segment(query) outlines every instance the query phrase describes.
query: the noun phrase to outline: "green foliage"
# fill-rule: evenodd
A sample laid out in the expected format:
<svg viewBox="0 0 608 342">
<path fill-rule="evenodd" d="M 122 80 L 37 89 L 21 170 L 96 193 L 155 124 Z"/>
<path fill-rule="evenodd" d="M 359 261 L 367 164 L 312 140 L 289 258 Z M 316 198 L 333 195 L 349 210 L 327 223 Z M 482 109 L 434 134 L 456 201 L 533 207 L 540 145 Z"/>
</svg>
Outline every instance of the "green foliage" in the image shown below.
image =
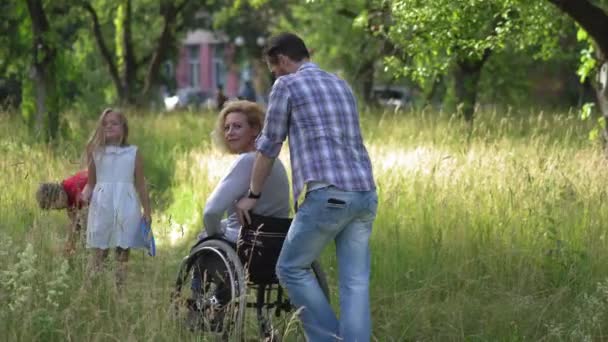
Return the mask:
<svg viewBox="0 0 608 342">
<path fill-rule="evenodd" d="M 82 27 L 68 54 L 63 55 L 66 64 L 63 71 L 69 80 L 69 84 L 63 84 L 62 88 L 66 93 L 65 100 L 69 102 L 67 105 L 84 117 L 96 117 L 101 109 L 114 102 L 117 97 L 116 90 L 112 85 L 107 69 L 98 53 L 97 47 L 89 32 L 88 28 Z"/>
<path fill-rule="evenodd" d="M 313 60 L 325 68 L 338 72 L 340 76 L 348 80 L 363 99 L 367 94 L 362 93 L 369 90 L 364 88 L 364 83 L 370 80 L 391 83 L 398 75 L 384 75 L 383 56 L 396 54 L 383 36 L 376 35 L 373 30 L 381 30 L 385 13 L 383 2 L 375 0 L 371 1 L 363 0 L 350 1 L 340 0 L 338 1 L 309 1 L 292 5 L 290 15 L 281 22 L 276 30 L 286 30 L 296 32 L 304 38 L 308 46 L 313 52 Z"/>
<path fill-rule="evenodd" d="M 36 108 L 35 97 L 34 82 L 29 78 L 24 78 L 22 81 L 22 97 L 20 109 L 21 109 L 21 114 L 26 125 L 31 128 L 33 127 L 35 122 Z"/>
<path fill-rule="evenodd" d="M 598 117 L 594 116 L 595 103 L 585 103 L 579 111 L 579 116 L 581 120 L 595 122 L 595 125 L 592 126 L 588 134 L 589 140 L 592 141 L 598 141 L 601 136 L 601 132 L 605 131 L 605 119 L 602 117 Z"/>
<path fill-rule="evenodd" d="M 577 40 L 585 45 L 580 52 L 580 57 L 579 66 L 577 70 L 577 74 L 580 78 L 580 82 L 583 83 L 591 75 L 596 71 L 597 63 L 595 57 L 595 49 L 591 38 L 583 28 L 577 25 Z"/>
<path fill-rule="evenodd" d="M 388 64 L 393 72 L 409 75 L 424 85 L 437 74 L 445 73 L 455 61 L 471 59 L 480 59 L 488 52 L 494 53 L 508 49 L 523 51 L 532 46 L 538 46 L 535 58 L 548 58 L 557 47 L 563 22 L 556 10 L 541 2 L 527 2 L 510 0 L 492 1 L 457 1 L 441 0 L 429 1 L 407 0 L 391 1 L 393 25 L 389 29 L 389 38 L 410 55 L 412 59 L 404 63 L 396 58 L 389 57 Z"/>
</svg>

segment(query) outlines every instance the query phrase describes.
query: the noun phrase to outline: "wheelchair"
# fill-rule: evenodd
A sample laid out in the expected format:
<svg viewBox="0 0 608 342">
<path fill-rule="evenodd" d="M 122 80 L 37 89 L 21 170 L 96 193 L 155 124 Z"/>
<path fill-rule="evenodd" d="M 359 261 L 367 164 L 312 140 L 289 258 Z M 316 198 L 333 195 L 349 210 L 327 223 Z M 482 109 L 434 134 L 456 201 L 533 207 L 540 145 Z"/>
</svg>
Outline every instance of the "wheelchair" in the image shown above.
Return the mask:
<svg viewBox="0 0 608 342">
<path fill-rule="evenodd" d="M 275 273 L 275 266 L 292 219 L 267 217 L 251 214 L 252 223 L 242 227 L 236 244 L 217 237 L 207 237 L 197 242 L 181 263 L 172 297 L 173 306 L 178 319 L 183 320 L 191 331 L 202 334 L 206 340 L 233 341 L 242 341 L 249 335 L 246 308 L 255 308 L 258 334 L 265 341 L 280 341 L 283 336 L 298 335 L 299 322 L 294 308 L 290 303 L 286 293 L 279 283 Z M 326 277 L 319 263 L 315 261 L 311 267 L 327 299 L 329 300 L 329 290 Z"/>
</svg>

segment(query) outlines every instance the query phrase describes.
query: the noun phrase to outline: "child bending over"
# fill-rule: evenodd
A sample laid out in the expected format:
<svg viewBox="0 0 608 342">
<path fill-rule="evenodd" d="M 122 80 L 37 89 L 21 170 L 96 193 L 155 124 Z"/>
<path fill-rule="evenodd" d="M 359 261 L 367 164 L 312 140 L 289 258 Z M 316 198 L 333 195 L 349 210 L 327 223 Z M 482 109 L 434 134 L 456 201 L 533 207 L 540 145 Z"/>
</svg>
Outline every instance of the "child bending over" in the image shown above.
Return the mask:
<svg viewBox="0 0 608 342">
<path fill-rule="evenodd" d="M 76 243 L 79 239 L 82 231 L 86 229 L 87 208 L 81 199 L 81 193 L 87 185 L 88 179 L 88 174 L 87 170 L 82 170 L 58 183 L 41 183 L 36 193 L 36 199 L 40 208 L 45 210 L 49 210 L 53 209 L 58 210 L 66 210 L 70 222 L 67 233 L 67 238 L 64 247 L 64 256 L 70 256 L 75 253 Z"/>
</svg>

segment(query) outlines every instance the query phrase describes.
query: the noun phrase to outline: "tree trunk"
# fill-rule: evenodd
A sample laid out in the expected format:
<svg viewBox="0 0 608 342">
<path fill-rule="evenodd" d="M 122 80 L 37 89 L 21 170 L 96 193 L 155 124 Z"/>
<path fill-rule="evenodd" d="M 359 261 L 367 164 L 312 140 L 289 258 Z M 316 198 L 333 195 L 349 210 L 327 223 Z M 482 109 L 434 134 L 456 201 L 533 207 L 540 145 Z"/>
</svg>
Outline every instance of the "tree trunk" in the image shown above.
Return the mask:
<svg viewBox="0 0 608 342">
<path fill-rule="evenodd" d="M 473 123 L 477 94 L 477 87 L 480 79 L 481 71 L 485 61 L 483 60 L 467 60 L 457 62 L 454 72 L 454 88 L 460 113 L 469 124 Z"/>
<path fill-rule="evenodd" d="M 600 109 L 603 116 L 605 125 L 604 130 L 602 133 L 603 142 L 605 148 L 608 148 L 608 61 L 604 58 L 605 54 L 598 53 L 600 69 L 598 77 L 598 82 L 594 82 L 594 86 L 596 94 L 596 98 Z"/>
<path fill-rule="evenodd" d="M 598 104 L 606 123 L 606 127 L 603 133 L 604 143 L 608 142 L 608 86 L 606 78 L 606 74 L 608 66 L 608 14 L 601 8 L 587 0 L 547 0 L 575 20 L 593 39 L 596 44 L 596 49 L 597 53 L 596 57 L 601 68 L 598 82 L 594 82 Z"/>
<path fill-rule="evenodd" d="M 43 132 L 44 128 L 44 118 L 46 110 L 45 106 L 46 98 L 46 83 L 44 75 L 44 71 L 42 67 L 35 64 L 33 67 L 33 71 L 32 78 L 35 84 L 36 111 L 35 118 L 34 129 L 36 134 L 38 135 Z"/>
<path fill-rule="evenodd" d="M 105 41 L 96 11 L 89 2 L 82 1 L 81 6 L 90 14 L 93 24 L 93 32 L 102 57 L 107 65 L 117 93 L 120 103 L 130 105 L 136 105 L 138 98 L 137 93 L 140 89 L 142 97 L 148 96 L 158 81 L 158 77 L 163 61 L 167 58 L 167 54 L 175 40 L 178 15 L 187 5 L 192 0 L 184 0 L 178 3 L 170 1 L 161 1 L 161 12 L 164 22 L 163 29 L 153 52 L 138 60 L 137 60 L 132 39 L 132 0 L 122 0 L 121 5 L 124 12 L 116 21 L 118 42 L 116 47 L 123 55 L 117 56 L 110 52 Z M 142 90 L 139 86 L 137 72 L 142 66 L 149 62 Z M 114 60 L 118 56 L 118 63 Z"/>
<path fill-rule="evenodd" d="M 58 113 L 50 113 L 57 110 L 56 106 L 48 106 L 48 95 L 49 91 L 52 86 L 50 81 L 53 77 L 52 73 L 56 55 L 56 50 L 45 38 L 49 35 L 50 27 L 41 0 L 27 0 L 28 10 L 32 24 L 33 37 L 32 42 L 33 71 L 32 75 L 35 83 L 36 99 L 35 130 L 37 134 L 44 133 L 47 140 L 51 140 L 55 138 L 57 134 L 59 117 Z"/>
<path fill-rule="evenodd" d="M 362 96 L 365 103 L 370 103 L 372 99 L 372 91 L 374 84 L 374 80 L 375 60 L 369 59 L 371 60 L 364 61 L 361 66 L 357 71 L 355 78 L 356 84 L 360 84 L 359 90 Z"/>
<path fill-rule="evenodd" d="M 441 87 L 442 89 L 446 88 L 443 86 L 444 78 L 442 74 L 441 74 L 434 76 L 433 82 L 431 88 L 427 93 L 425 96 L 425 101 L 424 105 L 434 105 L 436 101 L 435 101 Z M 442 99 L 444 91 L 442 91 L 441 98 L 440 96 L 439 101 Z"/>
<path fill-rule="evenodd" d="M 179 12 L 183 10 L 190 0 L 185 0 L 177 4 L 170 2 L 161 3 L 161 13 L 163 17 L 163 28 L 160 37 L 159 37 L 148 68 L 144 84 L 143 96 L 146 97 L 150 96 L 151 91 L 158 82 L 158 77 L 162 63 L 168 56 L 168 52 L 172 47 L 175 42 L 175 38 L 177 22 L 176 23 Z"/>
<path fill-rule="evenodd" d="M 271 87 L 272 85 L 271 80 L 270 73 L 266 64 L 264 60 L 258 56 L 252 60 L 254 73 L 253 78 L 254 87 L 257 94 L 261 96 L 266 101 Z"/>
<path fill-rule="evenodd" d="M 90 14 L 93 27 L 93 34 L 101 55 L 107 66 L 118 96 L 120 100 L 124 100 L 124 94 L 122 82 L 113 56 L 108 47 L 103 36 L 101 25 L 99 21 L 97 13 L 93 7 L 89 2 L 81 2 L 83 8 Z"/>
<path fill-rule="evenodd" d="M 124 55 L 123 85 L 124 95 L 123 100 L 125 104 L 133 105 L 136 104 L 136 80 L 137 66 L 132 39 L 132 29 L 131 25 L 132 17 L 132 9 L 131 0 L 124 0 L 125 9 L 125 13 L 122 24 L 122 40 Z"/>
<path fill-rule="evenodd" d="M 580 24 L 590 36 L 594 39 L 598 46 L 600 51 L 604 52 L 604 57 L 608 51 L 608 16 L 604 10 L 587 0 L 548 0 Z"/>
</svg>

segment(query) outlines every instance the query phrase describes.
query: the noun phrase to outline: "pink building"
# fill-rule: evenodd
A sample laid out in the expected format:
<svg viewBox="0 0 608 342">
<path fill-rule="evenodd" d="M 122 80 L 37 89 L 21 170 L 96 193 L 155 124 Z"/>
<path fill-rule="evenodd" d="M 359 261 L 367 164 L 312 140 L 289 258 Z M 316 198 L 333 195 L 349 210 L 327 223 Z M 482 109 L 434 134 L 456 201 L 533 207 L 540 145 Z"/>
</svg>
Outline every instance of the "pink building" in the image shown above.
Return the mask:
<svg viewBox="0 0 608 342">
<path fill-rule="evenodd" d="M 224 93 L 229 97 L 237 97 L 240 83 L 240 73 L 235 62 L 235 56 L 236 48 L 225 35 L 204 30 L 197 30 L 188 33 L 180 48 L 176 71 L 176 80 L 178 89 L 189 88 L 194 88 L 211 97 L 215 95 L 218 84 L 224 87 Z"/>
</svg>

